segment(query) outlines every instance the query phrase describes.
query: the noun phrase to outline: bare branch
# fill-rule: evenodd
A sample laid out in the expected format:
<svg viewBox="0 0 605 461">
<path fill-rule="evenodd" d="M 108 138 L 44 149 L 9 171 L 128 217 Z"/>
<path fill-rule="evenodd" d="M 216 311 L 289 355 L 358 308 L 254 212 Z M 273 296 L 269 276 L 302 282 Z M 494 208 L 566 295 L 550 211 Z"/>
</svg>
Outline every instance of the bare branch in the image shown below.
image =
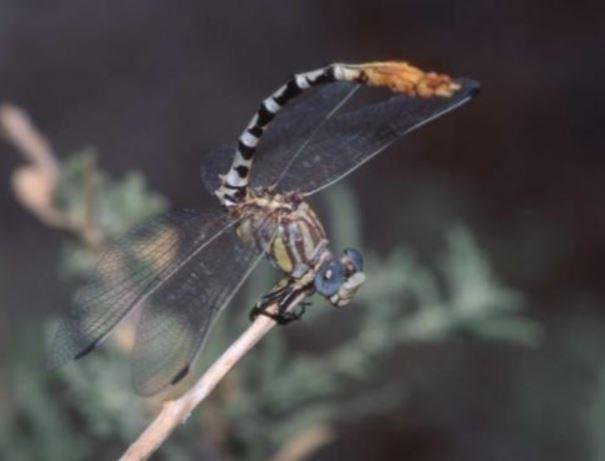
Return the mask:
<svg viewBox="0 0 605 461">
<path fill-rule="evenodd" d="M 10 142 L 14 144 L 28 161 L 38 167 L 50 171 L 56 175 L 58 172 L 58 165 L 48 141 L 34 126 L 25 111 L 11 104 L 4 104 L 0 106 L 0 131 Z"/>
<path fill-rule="evenodd" d="M 27 162 L 25 166 L 17 168 L 12 175 L 12 183 L 14 194 L 20 203 L 46 225 L 75 233 L 80 238 L 91 248 L 99 248 L 103 239 L 102 231 L 93 224 L 92 214 L 94 187 L 93 182 L 95 165 L 93 160 L 87 166 L 83 193 L 86 199 L 86 216 L 84 222 L 76 222 L 60 210 L 55 207 L 53 200 L 59 177 L 59 164 L 46 137 L 38 131 L 24 110 L 10 104 L 1 104 L 0 109 L 0 134 L 16 147 Z"/>
<path fill-rule="evenodd" d="M 242 358 L 251 350 L 254 345 L 277 324 L 274 320 L 261 314 L 244 332 L 208 369 L 202 376 L 186 393 L 176 400 L 165 402 L 160 412 L 151 423 L 120 459 L 122 461 L 137 461 L 147 459 L 153 452 L 157 450 L 179 424 L 185 422 L 194 408 L 202 402 L 233 367 Z M 290 311 L 304 299 L 305 293 L 301 292 L 291 303 L 286 311 Z M 276 306 L 272 305 L 268 310 L 275 312 Z"/>
</svg>

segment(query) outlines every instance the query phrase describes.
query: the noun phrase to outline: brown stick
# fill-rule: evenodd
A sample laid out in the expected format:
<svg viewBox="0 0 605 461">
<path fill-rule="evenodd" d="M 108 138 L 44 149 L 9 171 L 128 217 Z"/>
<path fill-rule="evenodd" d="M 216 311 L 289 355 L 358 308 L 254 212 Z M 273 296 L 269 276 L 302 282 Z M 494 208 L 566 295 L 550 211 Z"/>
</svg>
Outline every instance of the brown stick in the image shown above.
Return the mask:
<svg viewBox="0 0 605 461">
<path fill-rule="evenodd" d="M 20 203 L 47 225 L 72 232 L 83 240 L 91 249 L 99 249 L 103 240 L 103 232 L 93 223 L 93 205 L 95 165 L 92 159 L 88 162 L 85 174 L 84 194 L 86 199 L 85 222 L 75 222 L 67 215 L 55 207 L 53 199 L 59 176 L 59 163 L 47 139 L 35 126 L 25 111 L 11 104 L 0 104 L 0 134 L 16 147 L 27 162 L 24 166 L 18 167 L 12 175 L 12 185 L 15 196 Z"/>
<path fill-rule="evenodd" d="M 48 141 L 35 127 L 26 113 L 21 109 L 11 104 L 2 104 L 0 107 L 0 133 L 16 146 L 25 158 L 30 162 L 40 168 L 51 171 L 55 176 L 58 172 L 58 165 Z"/>
<path fill-rule="evenodd" d="M 276 324 L 274 320 L 261 314 L 228 349 L 215 361 L 195 384 L 183 395 L 179 398 L 165 403 L 160 412 L 152 422 L 129 448 L 120 459 L 120 461 L 137 461 L 147 459 L 153 452 L 157 450 L 179 424 L 184 422 L 196 406 L 200 404 L 239 360 L 245 356 L 259 340 L 271 330 Z M 306 295 L 302 291 L 291 303 L 287 311 L 293 309 Z"/>
</svg>

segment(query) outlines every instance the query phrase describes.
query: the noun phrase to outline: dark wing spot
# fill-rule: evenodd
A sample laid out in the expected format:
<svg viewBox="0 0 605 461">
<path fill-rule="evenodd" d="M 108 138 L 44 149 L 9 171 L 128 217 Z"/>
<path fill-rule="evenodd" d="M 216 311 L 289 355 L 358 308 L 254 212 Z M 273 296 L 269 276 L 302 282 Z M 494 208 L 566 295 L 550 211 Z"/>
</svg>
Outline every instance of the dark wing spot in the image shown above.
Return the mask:
<svg viewBox="0 0 605 461">
<path fill-rule="evenodd" d="M 101 339 L 97 339 L 92 343 L 84 349 L 75 355 L 74 360 L 77 360 L 85 356 L 91 352 L 99 345 Z"/>
<path fill-rule="evenodd" d="M 178 372 L 172 380 L 171 383 L 173 385 L 177 384 L 180 381 L 189 373 L 190 367 L 189 365 L 186 365 L 182 370 Z"/>
</svg>

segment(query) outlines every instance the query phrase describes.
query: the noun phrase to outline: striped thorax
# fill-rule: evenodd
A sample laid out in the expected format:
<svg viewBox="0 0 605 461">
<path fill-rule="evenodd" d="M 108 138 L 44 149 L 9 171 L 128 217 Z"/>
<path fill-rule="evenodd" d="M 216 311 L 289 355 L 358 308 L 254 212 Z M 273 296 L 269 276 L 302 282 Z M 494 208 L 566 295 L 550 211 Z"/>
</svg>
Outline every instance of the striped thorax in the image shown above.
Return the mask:
<svg viewBox="0 0 605 461">
<path fill-rule="evenodd" d="M 308 203 L 297 193 L 279 194 L 268 188 L 248 188 L 246 199 L 231 208 L 231 212 L 241 218 L 236 230 L 238 235 L 246 244 L 255 246 L 265 253 L 274 264 L 286 275 L 291 284 L 318 292 L 329 300 L 334 306 L 342 307 L 348 304 L 365 279 L 363 272 L 361 256 L 356 250 L 346 249 L 340 258 L 333 255 L 329 248 L 329 243 L 322 225 L 316 214 Z"/>
<path fill-rule="evenodd" d="M 275 193 L 268 189 L 250 189 L 246 200 L 234 208 L 234 212 L 242 218 L 237 228 L 237 233 L 244 242 L 255 245 L 265 252 L 280 270 L 292 278 L 298 279 L 311 269 L 314 269 L 321 259 L 326 257 L 328 242 L 324 229 L 317 216 L 308 203 L 295 193 L 284 195 Z"/>
</svg>

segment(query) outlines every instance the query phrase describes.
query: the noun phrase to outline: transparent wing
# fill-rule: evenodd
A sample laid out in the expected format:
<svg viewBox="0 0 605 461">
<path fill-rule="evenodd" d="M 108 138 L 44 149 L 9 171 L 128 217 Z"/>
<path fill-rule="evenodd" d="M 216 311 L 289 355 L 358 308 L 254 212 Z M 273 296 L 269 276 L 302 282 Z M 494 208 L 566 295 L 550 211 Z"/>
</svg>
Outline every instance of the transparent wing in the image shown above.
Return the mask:
<svg viewBox="0 0 605 461">
<path fill-rule="evenodd" d="M 201 172 L 202 180 L 206 190 L 212 195 L 220 186 L 220 180 L 219 175 L 223 175 L 228 172 L 235 154 L 236 144 L 226 144 L 215 148 L 206 154 L 202 160 Z"/>
<path fill-rule="evenodd" d="M 439 97 L 425 98 L 402 96 L 396 96 L 384 102 L 365 107 L 352 112 L 337 114 L 325 123 L 321 127 L 297 154 L 279 180 L 278 189 L 282 191 L 297 191 L 306 195 L 310 195 L 324 188 L 345 176 L 379 153 L 400 137 L 469 101 L 477 92 L 479 85 L 472 80 L 462 79 L 456 81 L 463 86 L 450 98 Z"/>
<path fill-rule="evenodd" d="M 177 382 L 187 374 L 194 359 L 202 347 L 216 317 L 230 301 L 262 256 L 262 249 L 245 246 L 233 231 L 221 233 L 200 255 L 187 261 L 178 273 L 155 291 L 145 302 L 137 332 L 132 355 L 133 378 L 136 391 L 142 395 L 152 395 Z M 275 229 L 271 223 L 258 231 L 274 235 Z"/>
<path fill-rule="evenodd" d="M 300 102 L 287 107 L 277 115 L 275 119 L 268 127 L 260 142 L 255 157 L 251 183 L 253 187 L 262 186 L 269 186 L 274 184 L 298 152 L 312 136 L 315 130 L 334 114 L 355 92 L 360 86 L 348 83 L 333 83 L 307 95 L 302 95 Z M 202 179 L 208 191 L 212 193 L 219 187 L 219 174 L 225 174 L 229 169 L 234 156 L 236 143 L 222 146 L 212 151 L 204 157 L 202 168 Z"/>
<path fill-rule="evenodd" d="M 179 212 L 156 218 L 134 229 L 121 238 L 103 254 L 93 275 L 76 294 L 74 308 L 60 323 L 49 352 L 48 363 L 49 368 L 57 368 L 74 359 L 80 358 L 95 348 L 117 324 L 145 296 L 157 289 L 193 258 L 202 252 L 234 224 L 234 219 L 222 211 L 211 213 Z"/>
</svg>

